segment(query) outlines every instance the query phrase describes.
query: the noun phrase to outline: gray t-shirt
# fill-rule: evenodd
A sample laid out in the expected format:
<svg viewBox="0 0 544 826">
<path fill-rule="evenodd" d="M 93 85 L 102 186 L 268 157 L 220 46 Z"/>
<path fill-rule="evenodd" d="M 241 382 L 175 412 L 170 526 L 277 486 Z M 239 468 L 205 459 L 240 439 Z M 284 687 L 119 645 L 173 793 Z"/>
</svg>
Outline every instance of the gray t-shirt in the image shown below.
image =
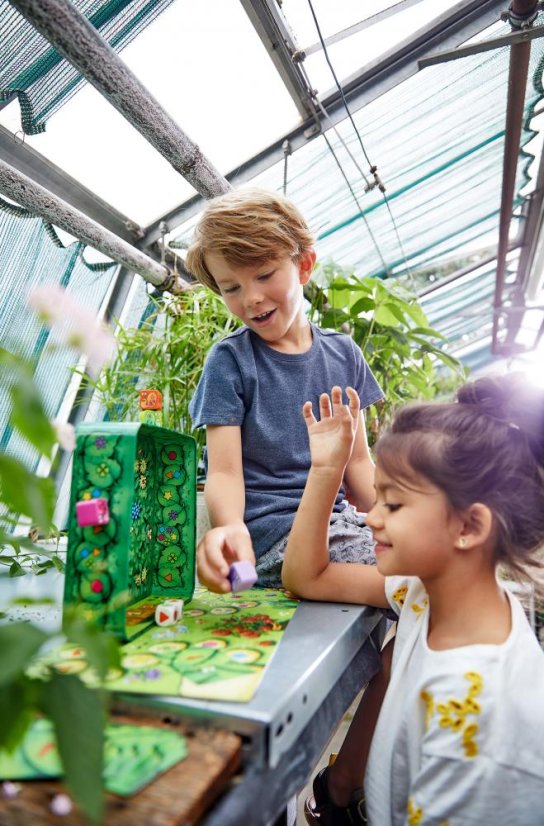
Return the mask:
<svg viewBox="0 0 544 826">
<path fill-rule="evenodd" d="M 201 378 L 190 405 L 193 427 L 212 425 L 233 425 L 241 427 L 242 453 L 246 500 L 244 520 L 249 530 L 257 558 L 278 540 L 289 532 L 302 495 L 310 465 L 309 441 L 302 411 L 303 403 L 310 399 L 318 416 L 319 394 L 330 391 L 333 385 L 354 387 L 359 394 L 363 408 L 383 398 L 383 394 L 359 349 L 348 335 L 312 326 L 313 344 L 304 354 L 285 354 L 272 349 L 247 327 L 242 327 L 214 346 L 208 355 Z M 336 499 L 335 510 L 340 511 L 344 506 L 342 489 Z"/>
</svg>

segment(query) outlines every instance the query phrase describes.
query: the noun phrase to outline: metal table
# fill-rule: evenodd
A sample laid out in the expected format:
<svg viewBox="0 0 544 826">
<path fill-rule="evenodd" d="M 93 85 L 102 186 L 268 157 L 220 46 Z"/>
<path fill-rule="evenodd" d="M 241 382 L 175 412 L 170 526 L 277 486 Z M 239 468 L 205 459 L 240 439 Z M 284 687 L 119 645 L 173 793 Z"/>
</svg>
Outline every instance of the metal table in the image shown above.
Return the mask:
<svg viewBox="0 0 544 826">
<path fill-rule="evenodd" d="M 292 618 L 252 700 L 247 703 L 205 701 L 167 696 L 154 696 L 123 693 L 115 695 L 115 708 L 135 715 L 140 708 L 143 713 L 231 730 L 244 737 L 243 776 L 204 818 L 203 826 L 264 826 L 277 822 L 286 822 L 286 807 L 307 780 L 342 716 L 360 690 L 378 669 L 378 653 L 386 628 L 383 612 L 375 609 L 343 604 L 302 602 Z M 0 576 L 0 606 L 15 597 L 54 597 L 60 606 L 64 576 L 53 571 L 42 577 L 25 577 L 15 580 Z M 24 608 L 19 605 L 12 613 L 18 618 L 48 624 L 51 630 L 60 626 L 61 610 L 53 606 Z"/>
</svg>

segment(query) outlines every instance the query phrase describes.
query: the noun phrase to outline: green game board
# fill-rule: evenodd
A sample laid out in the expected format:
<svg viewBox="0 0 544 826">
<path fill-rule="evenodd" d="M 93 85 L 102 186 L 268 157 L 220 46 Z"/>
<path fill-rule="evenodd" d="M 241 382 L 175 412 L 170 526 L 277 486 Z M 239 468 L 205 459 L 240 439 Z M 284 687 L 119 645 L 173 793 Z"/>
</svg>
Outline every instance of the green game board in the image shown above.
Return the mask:
<svg viewBox="0 0 544 826">
<path fill-rule="evenodd" d="M 154 727 L 111 723 L 106 726 L 105 735 L 103 780 L 105 789 L 116 794 L 126 796 L 133 794 L 149 783 L 156 777 L 187 756 L 186 738 L 176 732 Z M 43 778 L 56 778 L 63 775 L 52 724 L 48 719 L 43 718 L 33 722 L 26 733 L 21 744 L 11 753 L 0 750 L 0 778 L 4 780 L 27 780 Z"/>
<path fill-rule="evenodd" d="M 218 595 L 197 587 L 193 600 L 185 606 L 182 620 L 173 626 L 163 627 L 154 625 L 122 647 L 122 671 L 110 674 L 103 685 L 110 691 L 178 696 L 201 699 L 246 702 L 251 699 L 298 603 L 281 590 L 255 588 L 238 594 Z M 64 647 L 54 654 L 55 668 L 64 673 L 79 674 L 84 681 L 95 684 L 96 679 L 85 658 L 82 648 Z M 161 598 L 148 598 L 145 602 L 150 608 Z"/>
</svg>

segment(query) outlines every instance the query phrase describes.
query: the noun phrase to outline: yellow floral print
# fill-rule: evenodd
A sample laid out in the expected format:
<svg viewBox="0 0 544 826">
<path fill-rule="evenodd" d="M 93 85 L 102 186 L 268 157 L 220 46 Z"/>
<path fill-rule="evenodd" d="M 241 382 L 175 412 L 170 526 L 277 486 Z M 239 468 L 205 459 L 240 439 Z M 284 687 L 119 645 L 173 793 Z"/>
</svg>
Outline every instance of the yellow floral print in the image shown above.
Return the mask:
<svg viewBox="0 0 544 826">
<path fill-rule="evenodd" d="M 421 698 L 425 704 L 426 712 L 426 729 L 428 729 L 432 716 L 434 712 L 434 701 L 431 693 L 424 690 L 422 690 L 420 694 Z"/>
<path fill-rule="evenodd" d="M 414 801 L 410 798 L 407 805 L 408 822 L 408 826 L 418 826 L 421 824 L 424 814 L 423 810 L 415 805 Z M 449 822 L 447 821 L 440 823 L 439 826 L 449 826 Z"/>
<path fill-rule="evenodd" d="M 423 810 L 415 805 L 413 800 L 410 798 L 407 805 L 408 822 L 409 826 L 419 826 L 422 820 L 423 816 Z"/>
<path fill-rule="evenodd" d="M 408 590 L 408 586 L 401 586 L 392 594 L 392 598 L 395 602 L 401 606 L 403 606 L 405 601 L 406 594 Z"/>
<path fill-rule="evenodd" d="M 445 703 L 437 704 L 437 710 L 440 715 L 439 725 L 443 728 L 450 728 L 455 732 L 460 732 L 462 736 L 462 743 L 466 758 L 474 758 L 478 753 L 478 745 L 475 738 L 480 726 L 475 722 L 467 722 L 467 715 L 478 716 L 481 712 L 481 706 L 474 698 L 481 693 L 483 685 L 483 678 L 478 672 L 466 672 L 464 676 L 470 684 L 466 696 L 463 700 L 451 699 Z"/>
<path fill-rule="evenodd" d="M 417 603 L 413 603 L 411 607 L 412 611 L 419 615 L 423 612 L 428 604 L 428 598 L 427 598 L 425 599 L 424 599 L 421 605 Z"/>
</svg>

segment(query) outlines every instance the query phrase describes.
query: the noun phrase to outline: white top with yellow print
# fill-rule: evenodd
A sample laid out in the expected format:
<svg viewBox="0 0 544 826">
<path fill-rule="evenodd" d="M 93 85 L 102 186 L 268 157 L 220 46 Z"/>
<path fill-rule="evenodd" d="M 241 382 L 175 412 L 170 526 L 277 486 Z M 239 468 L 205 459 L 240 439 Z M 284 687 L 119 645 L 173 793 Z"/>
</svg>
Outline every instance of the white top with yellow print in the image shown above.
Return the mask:
<svg viewBox="0 0 544 826">
<path fill-rule="evenodd" d="M 544 826 L 544 655 L 517 599 L 509 593 L 512 614 L 512 631 L 503 645 L 473 645 L 439 651 L 428 649 L 427 638 L 429 605 L 421 580 L 411 577 L 390 577 L 385 582 L 389 602 L 399 616 L 390 683 L 375 731 L 364 785 L 370 826 L 526 826 Z"/>
</svg>

